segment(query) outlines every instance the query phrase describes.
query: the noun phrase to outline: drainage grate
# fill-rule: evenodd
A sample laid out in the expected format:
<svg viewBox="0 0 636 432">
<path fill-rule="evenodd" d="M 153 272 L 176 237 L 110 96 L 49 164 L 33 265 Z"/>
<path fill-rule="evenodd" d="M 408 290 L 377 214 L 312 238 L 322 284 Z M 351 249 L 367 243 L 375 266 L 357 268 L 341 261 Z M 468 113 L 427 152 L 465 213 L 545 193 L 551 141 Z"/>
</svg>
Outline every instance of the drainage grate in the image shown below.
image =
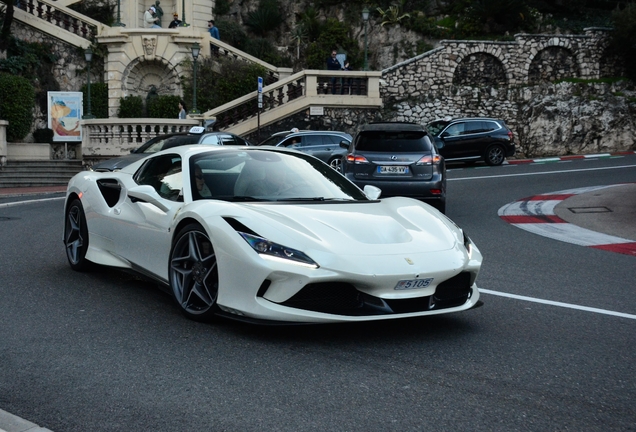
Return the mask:
<svg viewBox="0 0 636 432">
<path fill-rule="evenodd" d="M 613 211 L 606 207 L 569 207 L 568 209 L 573 213 L 577 214 L 582 213 L 602 213 L 611 212 Z"/>
</svg>

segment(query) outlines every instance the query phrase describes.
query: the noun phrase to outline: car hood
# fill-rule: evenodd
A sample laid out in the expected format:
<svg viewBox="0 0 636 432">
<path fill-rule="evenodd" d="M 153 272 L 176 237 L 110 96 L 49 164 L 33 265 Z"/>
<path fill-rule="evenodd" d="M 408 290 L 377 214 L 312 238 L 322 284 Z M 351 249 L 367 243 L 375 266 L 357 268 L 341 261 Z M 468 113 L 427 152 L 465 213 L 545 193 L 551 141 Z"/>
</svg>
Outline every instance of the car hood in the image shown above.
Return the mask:
<svg viewBox="0 0 636 432">
<path fill-rule="evenodd" d="M 408 198 L 396 197 L 368 203 L 298 205 L 256 204 L 244 204 L 246 214 L 236 217 L 237 220 L 263 237 L 275 242 L 306 251 L 317 249 L 335 254 L 360 255 L 419 253 L 449 250 L 462 241 L 462 233 L 449 219 L 426 204 Z"/>
<path fill-rule="evenodd" d="M 137 153 L 131 153 L 131 154 L 102 161 L 93 165 L 92 167 L 93 171 L 114 171 L 119 170 L 141 159 L 150 155 L 151 154 Z"/>
</svg>

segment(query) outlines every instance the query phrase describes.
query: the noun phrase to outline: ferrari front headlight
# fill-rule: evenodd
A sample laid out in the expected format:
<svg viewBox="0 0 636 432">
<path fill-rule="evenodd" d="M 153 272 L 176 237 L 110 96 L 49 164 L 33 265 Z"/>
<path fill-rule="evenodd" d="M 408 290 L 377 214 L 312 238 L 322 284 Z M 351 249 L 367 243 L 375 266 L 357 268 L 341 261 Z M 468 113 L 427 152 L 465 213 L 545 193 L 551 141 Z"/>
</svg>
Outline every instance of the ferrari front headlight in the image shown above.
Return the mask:
<svg viewBox="0 0 636 432">
<path fill-rule="evenodd" d="M 275 243 L 261 237 L 240 231 L 238 232 L 257 253 L 263 258 L 277 261 L 281 260 L 287 263 L 291 263 L 304 266 L 311 268 L 317 268 L 320 266 L 303 252 Z"/>
</svg>

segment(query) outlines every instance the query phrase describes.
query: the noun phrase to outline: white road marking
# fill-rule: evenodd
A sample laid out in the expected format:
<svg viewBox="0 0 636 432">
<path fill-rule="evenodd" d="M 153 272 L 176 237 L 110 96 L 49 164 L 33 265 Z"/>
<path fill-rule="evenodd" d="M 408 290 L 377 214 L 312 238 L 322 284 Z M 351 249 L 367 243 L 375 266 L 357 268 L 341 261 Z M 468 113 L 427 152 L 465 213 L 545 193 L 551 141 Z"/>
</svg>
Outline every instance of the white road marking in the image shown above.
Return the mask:
<svg viewBox="0 0 636 432">
<path fill-rule="evenodd" d="M 0 208 L 15 206 L 25 204 L 35 203 L 42 202 L 65 199 L 65 197 L 57 197 L 53 198 L 49 198 L 33 200 L 18 201 L 14 202 L 4 203 L 0 203 Z"/>
<path fill-rule="evenodd" d="M 454 178 L 448 178 L 447 181 L 458 181 L 465 180 L 486 179 L 499 178 L 512 177 L 523 176 L 544 175 L 562 173 L 571 173 L 613 169 L 632 168 L 636 167 L 636 165 L 622 165 L 624 166 L 607 167 L 591 168 L 583 169 L 563 170 L 551 171 L 528 173 L 507 174 L 490 176 L 478 176 L 474 177 Z"/>
<path fill-rule="evenodd" d="M 479 292 L 492 295 L 504 297 L 531 302 L 549 305 L 566 308 L 607 315 L 625 318 L 636 320 L 636 315 L 589 307 L 554 301 L 506 293 L 495 291 L 479 288 Z"/>
</svg>

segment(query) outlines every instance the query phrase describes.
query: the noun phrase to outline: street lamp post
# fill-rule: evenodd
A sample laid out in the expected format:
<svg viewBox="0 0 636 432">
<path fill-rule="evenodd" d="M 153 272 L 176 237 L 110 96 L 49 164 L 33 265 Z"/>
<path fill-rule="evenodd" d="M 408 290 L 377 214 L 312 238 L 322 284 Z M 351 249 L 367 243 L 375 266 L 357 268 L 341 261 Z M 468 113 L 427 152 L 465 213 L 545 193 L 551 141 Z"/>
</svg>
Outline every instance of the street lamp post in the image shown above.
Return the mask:
<svg viewBox="0 0 636 432">
<path fill-rule="evenodd" d="M 113 26 L 125 27 L 126 25 L 123 23 L 121 21 L 120 6 L 121 0 L 117 0 L 117 19 Z"/>
<path fill-rule="evenodd" d="M 93 53 L 91 47 L 89 46 L 84 53 L 87 64 L 87 114 L 82 116 L 83 119 L 94 119 L 95 117 L 91 112 L 91 94 L 90 69 Z"/>
<path fill-rule="evenodd" d="M 185 14 L 185 0 L 182 0 L 182 21 L 179 26 L 183 27 L 187 27 L 189 25 L 186 23 Z"/>
<path fill-rule="evenodd" d="M 195 42 L 191 48 L 192 52 L 193 60 L 193 97 L 192 108 L 188 114 L 200 114 L 196 107 L 196 102 L 197 80 L 196 82 L 197 76 L 197 60 L 200 53 L 200 47 L 198 43 L 199 42 Z"/>
<path fill-rule="evenodd" d="M 368 54 L 367 33 L 367 27 L 369 16 L 369 12 L 368 8 L 365 7 L 362 12 L 362 16 L 364 23 L 364 71 L 368 71 Z"/>
</svg>

